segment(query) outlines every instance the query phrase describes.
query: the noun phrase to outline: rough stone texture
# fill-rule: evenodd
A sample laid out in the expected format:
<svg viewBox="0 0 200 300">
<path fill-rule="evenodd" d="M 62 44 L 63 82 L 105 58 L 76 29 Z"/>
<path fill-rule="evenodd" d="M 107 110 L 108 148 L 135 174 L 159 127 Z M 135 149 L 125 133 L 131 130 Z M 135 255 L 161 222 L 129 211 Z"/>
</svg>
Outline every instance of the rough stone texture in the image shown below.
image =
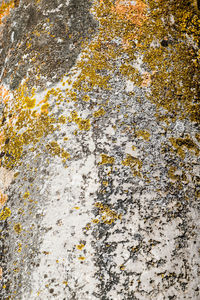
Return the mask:
<svg viewBox="0 0 200 300">
<path fill-rule="evenodd" d="M 93 32 L 96 25 L 93 18 L 89 13 L 89 9 L 91 5 L 90 1 L 85 0 L 69 1 L 41 1 L 41 5 L 35 1 L 31 1 L 27 0 L 22 2 L 20 6 L 15 9 L 7 19 L 5 25 L 2 30 L 2 37 L 0 47 L 1 51 L 0 62 L 0 69 L 1 79 L 10 85 L 10 89 L 16 89 L 24 77 L 28 74 L 31 80 L 37 83 L 38 87 L 45 87 L 47 80 L 54 83 L 60 79 L 63 74 L 73 66 L 80 51 L 81 42 L 89 35 Z M 40 78 L 35 77 L 40 70 Z"/>
<path fill-rule="evenodd" d="M 199 241 L 197 237 L 199 228 L 199 207 L 197 187 L 200 176 L 198 126 L 189 119 L 173 119 L 169 123 L 158 120 L 156 113 L 156 104 L 146 98 L 149 86 L 139 86 L 116 69 L 104 69 L 99 65 L 99 74 L 109 76 L 109 88 L 96 86 L 88 90 L 76 90 L 76 96 L 73 92 L 73 82 L 77 83 L 85 53 L 81 48 L 82 40 L 95 40 L 99 29 L 98 22 L 89 10 L 92 4 L 85 0 L 29 1 L 23 0 L 11 11 L 1 28 L 1 57 L 0 62 L 2 85 L 9 92 L 10 98 L 7 102 L 3 101 L 7 94 L 2 92 L 1 97 L 2 132 L 6 135 L 1 151 L 0 187 L 2 212 L 0 216 L 1 232 L 1 264 L 2 276 L 0 294 L 0 299 L 10 299 L 25 300 L 33 299 L 80 300 L 144 300 L 185 299 L 200 300 L 199 283 Z M 22 110 L 13 103 L 28 103 L 23 94 L 19 99 L 17 89 L 22 84 L 27 75 L 29 79 L 27 85 L 28 89 L 35 87 L 36 108 L 27 109 L 24 105 Z M 39 102 L 49 93 L 49 107 L 43 107 L 43 113 L 39 114 L 40 110 Z M 123 53 L 115 59 L 114 64 L 119 67 L 123 59 L 127 59 L 127 53 Z M 194 143 L 181 147 L 181 140 L 189 135 Z M 39 116 L 24 113 L 21 121 L 22 112 L 36 110 Z M 145 72 L 142 60 L 138 59 L 135 63 Z M 11 210 L 11 214 L 5 217 L 5 207 Z M 180 140 L 178 147 L 171 138 Z M 6 194 L 8 198 L 6 205 L 2 195 Z M 24 139 L 19 157 L 21 141 L 24 133 Z M 12 119 L 16 115 L 17 124 Z M 118 44 L 117 40 L 111 42 Z"/>
</svg>

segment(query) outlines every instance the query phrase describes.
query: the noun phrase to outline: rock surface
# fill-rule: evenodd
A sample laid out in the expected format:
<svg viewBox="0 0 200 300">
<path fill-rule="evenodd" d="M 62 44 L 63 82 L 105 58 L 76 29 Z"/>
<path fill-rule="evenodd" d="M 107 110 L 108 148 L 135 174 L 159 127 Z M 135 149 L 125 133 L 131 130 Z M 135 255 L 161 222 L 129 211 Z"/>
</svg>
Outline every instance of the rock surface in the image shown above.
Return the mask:
<svg viewBox="0 0 200 300">
<path fill-rule="evenodd" d="M 164 5 L 163 1 L 68 0 L 23 0 L 19 1 L 2 1 L 0 13 L 0 72 L 1 76 L 0 97 L 1 130 L 0 137 L 0 222 L 1 228 L 0 299 L 29 300 L 33 299 L 80 300 L 142 300 L 187 299 L 200 300 L 199 281 L 199 257 L 200 251 L 198 235 L 199 225 L 199 194 L 198 185 L 200 176 L 199 157 L 199 135 L 198 88 L 199 53 L 195 30 L 199 25 L 199 13 L 192 1 L 187 1 L 190 5 L 187 14 L 182 16 L 185 7 L 169 8 L 171 15 L 160 17 Z M 153 39 L 155 27 L 158 34 Z M 180 62 L 181 52 L 184 58 Z M 190 59 L 191 65 L 186 67 Z"/>
</svg>

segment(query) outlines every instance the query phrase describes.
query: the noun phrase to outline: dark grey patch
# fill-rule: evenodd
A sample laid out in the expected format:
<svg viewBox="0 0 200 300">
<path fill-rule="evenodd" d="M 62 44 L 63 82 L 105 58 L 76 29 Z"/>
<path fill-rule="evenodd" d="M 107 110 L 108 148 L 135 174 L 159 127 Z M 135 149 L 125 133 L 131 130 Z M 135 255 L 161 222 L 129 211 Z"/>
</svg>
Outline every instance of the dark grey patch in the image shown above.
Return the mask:
<svg viewBox="0 0 200 300">
<path fill-rule="evenodd" d="M 33 1 L 24 0 L 20 2 L 20 6 L 11 12 L 3 29 L 2 39 L 0 42 L 0 74 L 2 73 L 1 80 L 10 85 L 10 89 L 13 90 L 17 88 L 22 80 L 26 76 L 30 79 L 29 86 L 36 86 L 41 89 L 45 88 L 46 82 L 49 81 L 53 83 L 57 82 L 74 65 L 81 50 L 81 44 L 86 37 L 90 37 L 94 33 L 97 26 L 97 22 L 93 18 L 89 11 L 92 3 L 88 0 L 72 0 L 67 7 L 65 0 L 56 0 L 52 1 L 42 0 L 38 5 Z M 39 74 L 42 76 L 36 79 L 37 72 L 37 68 L 40 68 Z M 35 61 L 31 60 L 36 57 Z"/>
</svg>

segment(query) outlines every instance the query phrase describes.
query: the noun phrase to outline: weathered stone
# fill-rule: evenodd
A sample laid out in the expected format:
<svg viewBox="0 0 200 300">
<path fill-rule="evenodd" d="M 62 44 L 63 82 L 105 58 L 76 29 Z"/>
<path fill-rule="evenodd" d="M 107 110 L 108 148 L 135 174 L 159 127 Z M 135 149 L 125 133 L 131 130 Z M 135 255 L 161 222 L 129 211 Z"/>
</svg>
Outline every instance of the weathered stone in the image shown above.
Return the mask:
<svg viewBox="0 0 200 300">
<path fill-rule="evenodd" d="M 197 33 L 199 15 L 192 5 L 193 1 L 166 3 L 162 1 L 118 1 L 104 0 L 100 1 L 72 0 L 22 0 L 18 1 L 6 1 L 1 7 L 11 9 L 1 25 L 1 35 L 0 70 L 1 74 L 0 99 L 1 103 L 0 164 L 0 227 L 0 299 L 27 300 L 31 299 L 130 300 L 199 299 L 199 241 L 198 237 L 199 223 L 199 149 L 198 112 L 196 108 L 198 89 L 198 61 Z M 180 74 L 180 63 L 184 68 Z"/>
</svg>

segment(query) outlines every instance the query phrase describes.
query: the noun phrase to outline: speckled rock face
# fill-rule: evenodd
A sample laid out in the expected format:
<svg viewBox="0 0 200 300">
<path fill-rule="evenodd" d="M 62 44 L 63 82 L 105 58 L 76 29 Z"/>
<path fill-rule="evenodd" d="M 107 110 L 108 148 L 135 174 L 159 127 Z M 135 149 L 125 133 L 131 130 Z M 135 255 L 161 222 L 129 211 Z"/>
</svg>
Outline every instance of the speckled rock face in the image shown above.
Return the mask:
<svg viewBox="0 0 200 300">
<path fill-rule="evenodd" d="M 84 0 L 34 0 L 16 1 L 3 1 L 0 5 L 0 70 L 1 74 L 0 95 L 0 267 L 0 299 L 33 300 L 184 300 L 199 300 L 200 249 L 198 236 L 199 228 L 199 146 L 200 142 L 198 101 L 199 55 L 198 41 L 199 13 L 196 1 L 175 1 L 169 5 L 162 1 L 96 0 L 91 2 Z"/>
<path fill-rule="evenodd" d="M 24 0 L 10 15 L 7 19 L 1 34 L 2 35 L 0 47 L 1 51 L 0 58 L 1 63 L 0 67 L 1 79 L 8 84 L 12 90 L 17 88 L 23 79 L 28 75 L 32 85 L 35 83 L 39 87 L 45 87 L 48 79 L 52 84 L 60 79 L 64 73 L 68 71 L 73 66 L 80 51 L 81 43 L 94 32 L 97 25 L 89 12 L 91 6 L 91 2 L 87 0 L 60 1 L 58 0 L 26 1 Z"/>
</svg>

